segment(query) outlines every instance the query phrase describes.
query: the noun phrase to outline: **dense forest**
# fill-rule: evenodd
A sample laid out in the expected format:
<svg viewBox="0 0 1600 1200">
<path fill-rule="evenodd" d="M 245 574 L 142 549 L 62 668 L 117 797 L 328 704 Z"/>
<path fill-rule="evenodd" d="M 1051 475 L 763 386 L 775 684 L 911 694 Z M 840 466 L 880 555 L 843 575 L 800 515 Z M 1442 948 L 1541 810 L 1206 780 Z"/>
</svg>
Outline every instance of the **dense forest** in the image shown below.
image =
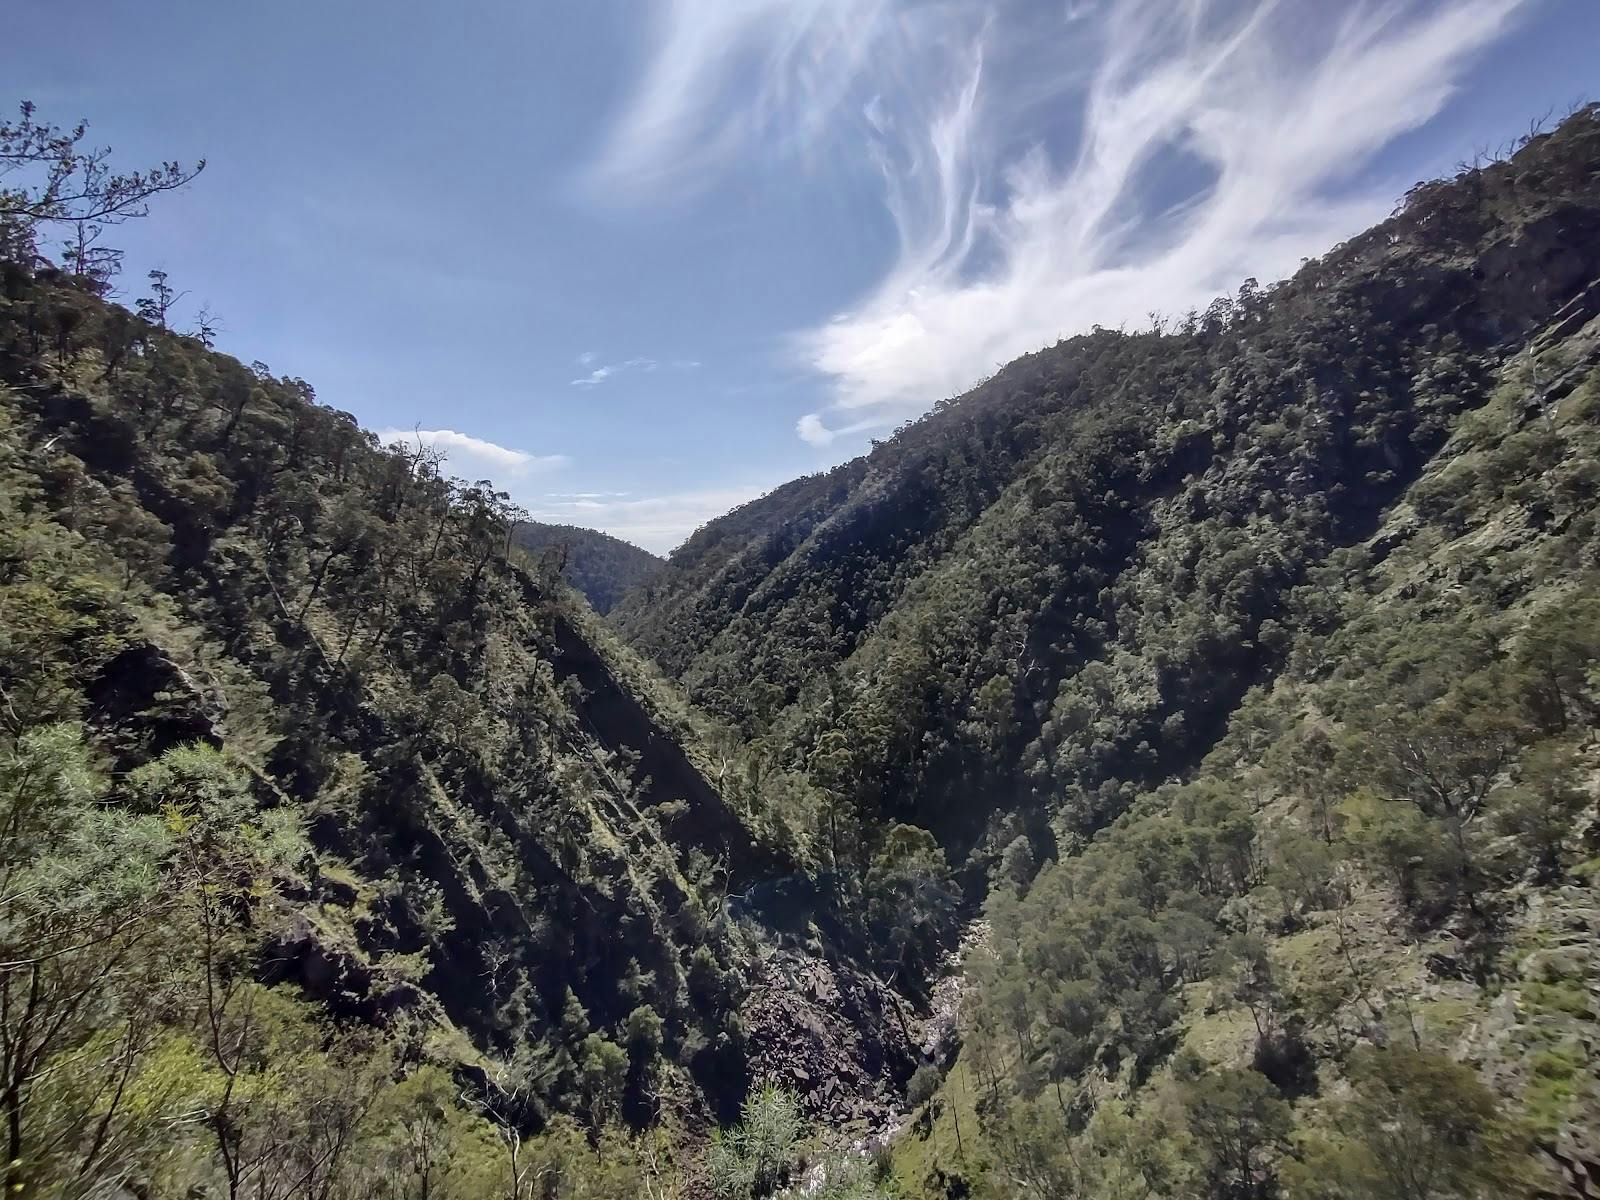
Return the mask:
<svg viewBox="0 0 1600 1200">
<path fill-rule="evenodd" d="M 1022 359 L 849 464 L 779 489 L 699 531 L 613 618 L 703 706 L 739 728 L 757 761 L 805 773 L 829 807 L 825 857 L 841 875 L 856 875 L 897 821 L 931 829 L 990 922 L 987 948 L 967 954 L 975 984 L 964 1051 L 895 1152 L 901 1185 L 914 1193 L 1058 1196 L 1445 1196 L 1591 1193 L 1597 1168 L 1595 885 L 1600 556 L 1594 517 L 1600 477 L 1600 113 L 1591 107 L 1502 161 L 1413 189 L 1388 221 L 1271 288 L 1248 281 L 1235 297 L 1136 333 L 1097 330 Z"/>
<path fill-rule="evenodd" d="M 596 612 L 605 616 L 628 591 L 646 582 L 663 564 L 659 557 L 624 540 L 590 529 L 525 520 L 516 522 L 512 540 L 520 548 L 536 558 L 548 555 L 562 578 L 585 597 Z"/>
<path fill-rule="evenodd" d="M 733 724 L 776 762 L 800 767 L 840 801 L 841 818 L 870 825 L 912 816 L 960 853 L 981 842 L 992 856 L 1023 831 L 1051 855 L 1107 824 L 1143 789 L 1198 763 L 1246 691 L 1283 664 L 1300 621 L 1292 601 L 1310 566 L 1367 538 L 1445 444 L 1457 421 L 1486 402 L 1505 364 L 1596 275 L 1593 117 L 1581 116 L 1507 163 L 1414 189 L 1391 219 L 1270 289 L 1248 280 L 1236 297 L 1138 334 L 1098 330 L 1023 358 L 850 464 L 785 486 L 701 530 L 613 618 L 624 633 L 685 685 L 691 700 Z"/>
<path fill-rule="evenodd" d="M 77 130 L 42 124 L 29 108 L 0 130 L 4 162 L 35 165 L 37 183 L 4 192 L 0 303 L 0 723 L 0 877 L 0 1110 L 7 1192 L 32 1195 L 521 1196 L 593 1187 L 636 1195 L 644 1178 L 675 1180 L 672 1145 L 736 1111 L 750 1083 L 741 1005 L 761 932 L 728 920 L 726 894 L 804 870 L 794 833 L 732 809 L 710 780 L 728 771 L 728 746 L 708 743 L 679 700 L 611 637 L 559 578 L 559 563 L 515 548 L 521 515 L 501 492 L 447 478 L 427 447 L 384 447 L 300 380 L 214 352 L 209 328 L 176 329 L 176 284 L 156 271 L 132 310 L 106 299 L 117 263 L 96 238 L 191 173 L 177 166 L 118 176 Z M 64 266 L 43 256 L 42 240 L 66 231 Z"/>
<path fill-rule="evenodd" d="M 1139 332 L 1096 330 L 1026 357 L 835 471 L 797 481 L 704 527 L 657 572 L 610 540 L 542 534 L 492 485 L 451 480 L 427 447 L 384 447 L 300 379 L 216 353 L 207 319 L 182 327 L 176 282 L 156 271 L 130 309 L 112 298 L 120 260 L 101 238 L 198 168 L 115 174 L 105 153 L 26 108 L 0 131 L 0 1128 L 8 1192 L 81 1197 L 762 1197 L 1426 1198 L 1593 1194 L 1600 1181 L 1600 958 L 1600 737 L 1600 109 L 1586 109 L 1499 161 L 1412 190 L 1388 221 L 1297 273 Z M 907 1128 L 850 1150 L 902 1105 Z M 966 984 L 943 986 L 959 940 Z"/>
</svg>

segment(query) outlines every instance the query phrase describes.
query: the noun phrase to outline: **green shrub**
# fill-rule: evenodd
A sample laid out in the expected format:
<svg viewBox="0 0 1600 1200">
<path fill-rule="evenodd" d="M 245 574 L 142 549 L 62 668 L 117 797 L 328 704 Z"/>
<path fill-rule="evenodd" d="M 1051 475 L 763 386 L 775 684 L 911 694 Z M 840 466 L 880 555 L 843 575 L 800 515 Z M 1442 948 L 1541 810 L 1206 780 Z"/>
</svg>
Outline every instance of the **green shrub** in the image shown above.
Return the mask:
<svg viewBox="0 0 1600 1200">
<path fill-rule="evenodd" d="M 739 1124 L 715 1136 L 708 1155 L 708 1173 L 714 1193 L 723 1200 L 746 1200 L 769 1195 L 790 1178 L 801 1128 L 798 1103 L 791 1093 L 768 1086 L 745 1101 Z"/>
<path fill-rule="evenodd" d="M 906 1097 L 909 1105 L 915 1108 L 927 1103 L 937 1091 L 942 1081 L 942 1075 L 937 1068 L 929 1064 L 923 1064 L 916 1069 L 908 1084 Z"/>
</svg>

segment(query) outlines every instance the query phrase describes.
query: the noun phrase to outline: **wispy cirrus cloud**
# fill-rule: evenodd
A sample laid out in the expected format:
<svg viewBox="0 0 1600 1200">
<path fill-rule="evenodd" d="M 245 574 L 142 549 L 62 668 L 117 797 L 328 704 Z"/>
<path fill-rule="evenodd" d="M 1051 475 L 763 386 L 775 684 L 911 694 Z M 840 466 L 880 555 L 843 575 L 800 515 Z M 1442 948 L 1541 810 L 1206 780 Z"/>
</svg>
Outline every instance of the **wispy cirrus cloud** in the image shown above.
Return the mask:
<svg viewBox="0 0 1600 1200">
<path fill-rule="evenodd" d="M 1076 101 L 1082 114 L 1076 151 L 1063 166 L 1036 146 L 1012 162 L 986 157 L 971 86 L 950 97 L 940 118 L 921 133 L 928 152 L 908 179 L 894 179 L 888 200 L 903 242 L 898 262 L 865 301 L 797 339 L 800 353 L 835 383 L 834 419 L 857 425 L 867 413 L 887 421 L 964 389 L 1002 362 L 1092 325 L 1144 324 L 1153 310 L 1175 313 L 1203 306 L 1250 275 L 1271 281 L 1386 213 L 1394 197 L 1392 183 L 1352 191 L 1342 185 L 1384 145 L 1438 113 L 1468 59 L 1500 34 L 1524 0 L 1474 0 L 1437 7 L 1395 3 L 1341 5 L 1332 17 L 1289 2 L 1235 6 L 1124 0 L 1074 22 L 1078 36 L 1092 38 L 1097 65 Z M 992 204 L 979 199 L 986 170 L 1000 174 Z M 939 198 L 937 210 L 912 202 L 917 194 Z M 971 56 L 973 79 L 981 72 L 982 49 Z"/>
<path fill-rule="evenodd" d="M 818 153 L 875 173 L 898 240 L 892 260 L 866 296 L 792 339 L 793 353 L 830 382 L 830 406 L 797 422 L 797 434 L 813 444 L 895 421 L 961 391 L 1012 357 L 1093 325 L 1144 324 L 1152 311 L 1179 313 L 1235 288 L 1247 276 L 1274 280 L 1388 211 L 1398 180 L 1351 182 L 1384 146 L 1438 114 L 1468 67 L 1534 0 L 1076 0 L 1069 4 L 1036 0 L 667 0 L 658 7 L 651 64 L 592 172 L 596 179 L 650 185 L 617 192 L 655 195 L 716 180 L 719 168 L 748 155 Z"/>
<path fill-rule="evenodd" d="M 526 451 L 510 448 L 451 429 L 411 430 L 388 428 L 375 432 L 382 444 L 420 444 L 433 447 L 442 453 L 454 474 L 475 478 L 480 477 L 501 481 L 522 479 L 569 465 L 572 460 L 565 454 L 537 455 Z"/>
<path fill-rule="evenodd" d="M 586 387 L 597 386 L 621 374 L 629 372 L 652 373 L 662 370 L 690 370 L 699 368 L 702 364 L 693 360 L 676 360 L 665 362 L 652 358 L 640 357 L 597 366 L 587 374 L 571 380 L 571 386 Z M 592 366 L 599 357 L 590 351 L 578 357 L 579 366 Z"/>
<path fill-rule="evenodd" d="M 760 141 L 798 147 L 822 132 L 837 106 L 844 103 L 864 71 L 889 19 L 910 6 L 890 0 L 659 0 L 647 18 L 651 56 L 637 88 L 586 174 L 591 193 L 601 198 L 691 190 L 709 172 Z"/>
</svg>

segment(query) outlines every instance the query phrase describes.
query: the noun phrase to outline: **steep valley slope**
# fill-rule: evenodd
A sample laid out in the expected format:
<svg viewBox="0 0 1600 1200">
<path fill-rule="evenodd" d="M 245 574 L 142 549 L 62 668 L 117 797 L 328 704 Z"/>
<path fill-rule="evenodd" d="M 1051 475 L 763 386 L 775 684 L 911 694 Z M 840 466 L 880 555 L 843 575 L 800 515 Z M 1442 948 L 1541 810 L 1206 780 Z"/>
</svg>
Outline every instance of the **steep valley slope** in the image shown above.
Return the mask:
<svg viewBox="0 0 1600 1200">
<path fill-rule="evenodd" d="M 507 496 L 447 478 L 423 447 L 384 447 L 300 380 L 242 364 L 4 239 L 0 288 L 0 1123 L 8 1191 L 61 1196 L 487 1197 L 767 1195 L 1346 1200 L 1600 1193 L 1600 961 L 1600 110 L 1589 108 L 1499 162 L 1412 190 L 1390 219 L 1295 274 L 1138 333 L 1096 330 L 1027 356 L 833 472 L 798 480 L 704 527 L 603 619 L 567 586 L 560 554 L 525 554 Z M 904 1106 L 909 1127 L 879 1160 L 827 1154 Z M 959 998 L 960 1033 L 921 1045 L 930 1008 L 948 1022 Z M 965 983 L 938 980 L 966 928 Z"/>
<path fill-rule="evenodd" d="M 728 746 L 608 632 L 560 578 L 561 563 L 517 550 L 517 511 L 489 488 L 446 479 L 424 447 L 384 447 L 296 379 L 275 377 L 102 299 L 95 284 L 28 258 L 5 262 L 0 296 L 0 598 L 4 643 L 5 961 L 0 970 L 0 1109 L 9 1127 L 9 1187 L 63 1195 L 129 1178 L 155 1196 L 220 1185 L 266 1195 L 303 1195 L 317 1172 L 375 1173 L 421 1110 L 452 1150 L 461 1195 L 484 1195 L 543 1155 L 552 1169 L 584 1173 L 583 1137 L 661 1125 L 693 1140 L 736 1111 L 750 1084 L 751 1035 L 739 1013 L 762 960 L 784 940 L 758 898 L 743 901 L 733 922 L 728 897 L 810 877 L 800 846 L 748 802 L 736 812 L 714 781 L 728 772 Z M 904 1046 L 883 1058 L 881 1090 L 902 1085 L 913 1064 Z M 875 988 L 836 941 L 838 977 L 857 990 Z"/>
<path fill-rule="evenodd" d="M 1151 1196 L 1597 1194 L 1600 1010 L 1596 884 L 1600 618 L 1600 442 L 1600 115 L 1591 107 L 1503 162 L 1412 190 L 1391 219 L 1279 283 L 1139 334 L 1098 330 L 1027 357 L 837 470 L 790 484 L 702 529 L 612 619 L 701 704 L 742 729 L 758 761 L 806 774 L 822 797 L 818 853 L 840 874 L 869 874 L 885 831 L 910 823 L 933 831 L 973 897 L 986 897 L 994 938 L 974 965 L 964 1050 L 929 1093 L 894 1158 L 901 1187 L 928 1195 Z M 1395 1178 L 1399 1160 L 1443 1139 L 1464 1149 L 1425 1183 Z M 1427 1097 L 1482 1118 L 1453 1127 Z"/>
<path fill-rule="evenodd" d="M 1367 537 L 1443 446 L 1455 422 L 1487 400 L 1500 366 L 1570 303 L 1600 273 L 1593 117 L 1582 115 L 1505 163 L 1414 189 L 1389 220 L 1269 289 L 1249 281 L 1235 298 L 1145 332 L 1093 331 L 1023 358 L 845 466 L 786 485 L 705 527 L 673 555 L 666 572 L 632 594 L 612 616 L 620 631 L 682 683 L 692 701 L 736 725 L 777 763 L 804 769 L 869 824 L 905 818 L 933 830 L 957 857 L 982 842 L 992 854 L 1018 833 L 1067 845 L 1113 818 L 1140 789 L 1197 763 L 1247 689 L 1281 663 L 1292 629 L 1291 595 L 1314 563 Z"/>
</svg>

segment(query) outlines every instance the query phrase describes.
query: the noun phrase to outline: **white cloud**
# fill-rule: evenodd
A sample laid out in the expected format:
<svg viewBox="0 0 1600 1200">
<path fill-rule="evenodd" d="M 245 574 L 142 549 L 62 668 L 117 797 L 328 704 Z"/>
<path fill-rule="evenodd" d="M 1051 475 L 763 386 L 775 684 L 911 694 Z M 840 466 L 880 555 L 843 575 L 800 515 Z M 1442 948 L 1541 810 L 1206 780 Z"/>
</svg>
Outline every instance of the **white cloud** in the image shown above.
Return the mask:
<svg viewBox="0 0 1600 1200">
<path fill-rule="evenodd" d="M 692 360 L 677 360 L 666 363 L 650 358 L 639 357 L 597 367 L 588 375 L 571 380 L 571 386 L 587 387 L 596 386 L 621 373 L 628 372 L 653 373 L 659 370 L 689 370 L 698 368 L 703 364 Z M 591 353 L 579 357 L 581 364 L 588 365 L 594 362 L 596 356 Z"/>
<path fill-rule="evenodd" d="M 499 482 L 524 478 L 539 472 L 556 469 L 570 464 L 570 457 L 561 454 L 539 455 L 506 447 L 450 429 L 424 430 L 405 430 L 389 428 L 377 431 L 376 435 L 383 444 L 418 443 L 434 447 L 444 454 L 450 473 L 468 478 L 485 477 Z"/>
<path fill-rule="evenodd" d="M 824 446 L 830 443 L 837 436 L 835 431 L 828 429 L 824 424 L 818 414 L 809 413 L 802 416 L 796 423 L 796 432 L 801 439 L 811 445 Z"/>
<path fill-rule="evenodd" d="M 828 446 L 837 438 L 877 427 L 881 423 L 875 418 L 871 418 L 833 427 L 828 426 L 817 413 L 809 413 L 802 416 L 796 423 L 796 434 L 804 441 L 813 446 L 822 447 Z"/>
<path fill-rule="evenodd" d="M 703 524 L 770 490 L 771 485 L 752 485 L 633 498 L 617 493 L 570 494 L 561 498 L 547 496 L 544 503 L 530 507 L 533 519 L 551 523 L 576 525 L 599 529 L 661 554 L 669 552 Z"/>
<path fill-rule="evenodd" d="M 592 364 L 596 361 L 598 356 L 596 352 L 592 351 L 585 351 L 577 356 L 576 362 L 582 366 L 587 366 Z"/>
<path fill-rule="evenodd" d="M 1064 168 L 1038 150 L 1005 164 L 997 201 L 987 206 L 977 200 L 985 160 L 972 82 L 951 96 L 942 115 L 920 134 L 926 151 L 911 171 L 885 174 L 903 250 L 893 270 L 863 303 L 798 339 L 801 356 L 834 381 L 836 407 L 886 423 L 969 387 L 997 365 L 1090 325 L 1144 324 L 1153 309 L 1175 314 L 1202 306 L 1249 275 L 1272 281 L 1384 214 L 1392 202 L 1392 184 L 1353 195 L 1338 188 L 1385 143 L 1431 118 L 1447 99 L 1466 59 L 1497 36 L 1523 0 L 1466 0 L 1436 9 L 1349 4 L 1316 55 L 1308 58 L 1305 5 L 1263 3 L 1218 20 L 1213 7 L 1160 0 L 1120 0 L 1099 14 L 1098 67 L 1081 98 L 1083 121 L 1078 151 Z M 1187 172 L 1187 186 L 1152 212 L 1149 171 Z M 971 52 L 971 80 L 980 78 L 982 49 Z M 939 198 L 937 208 L 912 203 L 920 195 Z"/>
<path fill-rule="evenodd" d="M 712 180 L 728 160 L 757 153 L 807 154 L 875 169 L 900 243 L 893 263 L 860 302 L 793 339 L 796 355 L 832 383 L 832 413 L 810 413 L 796 424 L 799 437 L 822 446 L 844 433 L 891 423 L 968 387 L 1012 357 L 1093 325 L 1144 325 L 1153 310 L 1178 315 L 1253 277 L 1270 282 L 1386 213 L 1402 180 L 1352 188 L 1359 171 L 1390 141 L 1435 116 L 1457 86 L 1465 67 L 1534 0 L 1107 0 L 1047 4 L 1019 0 L 663 0 L 652 33 L 653 59 L 592 173 L 619 194 L 652 197 Z"/>
<path fill-rule="evenodd" d="M 645 192 L 657 199 L 670 190 L 692 186 L 707 170 L 746 150 L 756 139 L 798 145 L 815 136 L 847 96 L 891 23 L 889 18 L 906 19 L 905 6 L 892 0 L 665 0 L 653 6 L 649 32 L 651 57 L 640 82 L 587 177 L 596 198 L 632 197 Z M 754 94 L 748 91 L 754 65 Z"/>
</svg>

